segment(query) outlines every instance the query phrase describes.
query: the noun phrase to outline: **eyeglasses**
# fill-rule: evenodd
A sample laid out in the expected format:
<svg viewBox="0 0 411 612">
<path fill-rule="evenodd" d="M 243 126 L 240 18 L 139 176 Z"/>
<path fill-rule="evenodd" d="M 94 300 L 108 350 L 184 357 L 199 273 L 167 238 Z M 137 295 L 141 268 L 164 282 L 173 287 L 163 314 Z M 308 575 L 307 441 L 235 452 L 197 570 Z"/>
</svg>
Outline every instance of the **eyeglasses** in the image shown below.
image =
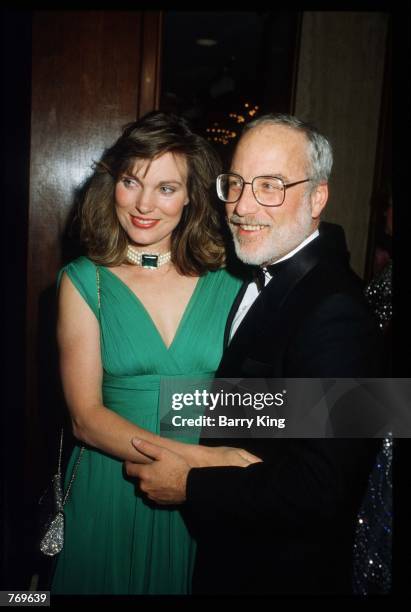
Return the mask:
<svg viewBox="0 0 411 612">
<path fill-rule="evenodd" d="M 312 179 L 308 178 L 290 183 L 285 183 L 281 178 L 272 176 L 262 176 L 254 177 L 251 182 L 245 181 L 240 175 L 233 173 L 228 173 L 217 176 L 216 185 L 218 198 L 226 203 L 236 203 L 241 197 L 246 184 L 251 185 L 254 196 L 258 203 L 264 206 L 272 207 L 281 206 L 284 201 L 287 189 L 296 185 L 310 181 Z"/>
</svg>

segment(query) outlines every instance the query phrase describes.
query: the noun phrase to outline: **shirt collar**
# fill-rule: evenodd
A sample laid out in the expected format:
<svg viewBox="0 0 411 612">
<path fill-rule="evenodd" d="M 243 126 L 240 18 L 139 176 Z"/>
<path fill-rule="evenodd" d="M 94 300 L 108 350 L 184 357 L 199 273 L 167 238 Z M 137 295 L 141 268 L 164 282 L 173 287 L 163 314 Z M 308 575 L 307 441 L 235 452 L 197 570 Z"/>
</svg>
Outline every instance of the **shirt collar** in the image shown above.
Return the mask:
<svg viewBox="0 0 411 612">
<path fill-rule="evenodd" d="M 318 228 L 294 249 L 290 252 L 272 264 L 271 263 L 268 267 L 272 270 L 275 265 L 292 257 L 299 251 L 302 249 L 314 239 L 319 236 L 319 232 Z M 264 285 L 257 283 L 258 287 L 266 286 L 273 276 L 269 270 L 266 269 L 268 268 L 264 266 L 260 268 L 264 275 Z"/>
<path fill-rule="evenodd" d="M 275 265 L 290 258 L 303 248 L 313 240 L 319 236 L 319 232 L 318 228 L 294 249 L 290 252 L 272 264 L 270 264 L 270 267 Z M 263 269 L 266 275 L 272 276 L 265 268 L 263 265 Z"/>
</svg>

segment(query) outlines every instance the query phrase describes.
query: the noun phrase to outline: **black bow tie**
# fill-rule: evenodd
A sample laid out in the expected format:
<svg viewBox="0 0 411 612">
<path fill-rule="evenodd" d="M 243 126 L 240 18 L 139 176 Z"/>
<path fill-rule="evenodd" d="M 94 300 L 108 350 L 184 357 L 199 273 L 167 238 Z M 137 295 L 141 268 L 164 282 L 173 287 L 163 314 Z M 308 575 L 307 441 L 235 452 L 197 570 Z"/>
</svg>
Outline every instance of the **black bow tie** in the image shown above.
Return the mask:
<svg viewBox="0 0 411 612">
<path fill-rule="evenodd" d="M 274 265 L 269 266 L 265 266 L 264 269 L 257 265 L 253 270 L 253 279 L 257 286 L 259 293 L 264 289 L 265 285 L 266 275 L 264 270 L 266 270 L 272 277 L 274 274 Z"/>
</svg>

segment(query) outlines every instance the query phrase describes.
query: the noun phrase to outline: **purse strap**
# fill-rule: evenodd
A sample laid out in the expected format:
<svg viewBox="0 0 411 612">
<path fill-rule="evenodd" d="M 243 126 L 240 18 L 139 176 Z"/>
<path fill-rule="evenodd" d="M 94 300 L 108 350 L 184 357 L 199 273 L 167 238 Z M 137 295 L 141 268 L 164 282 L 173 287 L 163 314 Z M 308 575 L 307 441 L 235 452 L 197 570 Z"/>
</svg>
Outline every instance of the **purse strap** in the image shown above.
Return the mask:
<svg viewBox="0 0 411 612">
<path fill-rule="evenodd" d="M 62 502 L 63 508 L 69 496 L 70 491 L 75 479 L 81 459 L 83 453 L 85 448 L 82 445 L 72 473 L 71 478 Z M 60 437 L 59 453 L 58 462 L 58 474 L 61 479 L 61 473 L 62 451 L 63 447 L 64 427 L 61 428 Z M 100 306 L 101 302 L 100 295 L 100 278 L 99 269 L 96 265 L 96 281 L 98 302 L 99 318 L 100 316 Z"/>
<path fill-rule="evenodd" d="M 62 502 L 63 508 L 67 500 L 73 483 L 75 479 L 81 458 L 84 451 L 85 446 L 82 446 L 71 476 L 71 478 Z M 61 471 L 62 451 L 63 445 L 64 427 L 61 428 L 60 439 L 59 453 L 58 468 L 58 474 L 61 479 Z"/>
</svg>

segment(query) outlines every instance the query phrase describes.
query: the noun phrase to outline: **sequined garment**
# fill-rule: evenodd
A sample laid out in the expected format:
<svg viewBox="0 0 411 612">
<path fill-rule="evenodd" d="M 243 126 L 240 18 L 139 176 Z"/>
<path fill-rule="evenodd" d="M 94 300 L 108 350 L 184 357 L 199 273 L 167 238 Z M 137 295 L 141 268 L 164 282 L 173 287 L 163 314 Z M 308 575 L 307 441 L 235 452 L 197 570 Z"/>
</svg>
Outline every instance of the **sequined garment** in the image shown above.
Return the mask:
<svg viewBox="0 0 411 612">
<path fill-rule="evenodd" d="M 365 291 L 365 295 L 374 313 L 378 320 L 380 327 L 384 328 L 388 321 L 390 321 L 392 316 L 392 260 L 390 260 L 383 269 L 381 273 L 370 282 Z"/>
<path fill-rule="evenodd" d="M 378 454 L 373 470 L 369 478 L 368 485 L 357 520 L 354 548 L 353 577 L 353 590 L 357 595 L 378 594 L 385 594 L 390 592 L 392 580 L 392 471 L 393 439 L 389 437 L 382 440 L 382 447 Z M 392 317 L 392 259 L 383 267 L 383 271 L 370 282 L 365 291 L 365 295 L 378 321 L 380 328 L 384 329 Z"/>
<path fill-rule="evenodd" d="M 393 442 L 392 438 L 384 438 L 381 451 L 377 454 L 377 460 L 369 479 L 367 492 L 364 498 L 362 506 L 357 518 L 357 522 L 354 549 L 353 582 L 353 590 L 357 595 L 380 594 L 390 593 L 392 576 L 391 572 L 392 550 L 392 468 Z"/>
</svg>

